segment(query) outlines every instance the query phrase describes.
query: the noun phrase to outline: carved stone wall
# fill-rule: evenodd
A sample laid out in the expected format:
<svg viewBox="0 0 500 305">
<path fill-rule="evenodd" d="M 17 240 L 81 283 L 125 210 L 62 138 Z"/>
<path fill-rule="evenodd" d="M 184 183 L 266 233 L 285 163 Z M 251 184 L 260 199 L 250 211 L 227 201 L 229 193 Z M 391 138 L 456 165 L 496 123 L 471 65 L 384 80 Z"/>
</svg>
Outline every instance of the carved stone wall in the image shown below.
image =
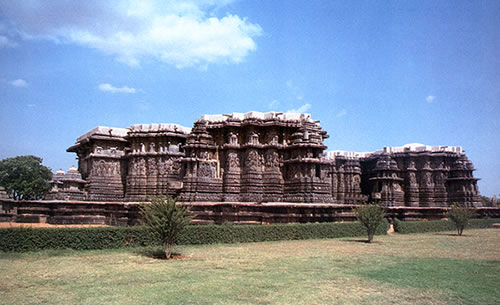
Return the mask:
<svg viewBox="0 0 500 305">
<path fill-rule="evenodd" d="M 260 118 L 254 113 L 219 116 L 203 116 L 201 120 L 197 121 L 185 144 L 186 156 L 182 160 L 185 169 L 183 180 L 184 184 L 180 199 L 188 201 L 222 201 L 267 202 L 291 201 L 296 202 L 332 202 L 329 173 L 332 161 L 323 158 L 323 139 L 328 137 L 317 122 L 311 120 L 309 116 L 303 114 L 287 115 L 275 113 L 261 114 Z"/>
<path fill-rule="evenodd" d="M 357 204 L 370 200 L 380 201 L 388 206 L 431 207 L 446 206 L 455 202 L 478 206 L 480 202 L 477 181 L 473 176 L 474 167 L 459 147 L 412 145 L 390 148 L 370 153 L 340 152 L 325 152 L 326 146 L 322 143 L 328 136 L 317 121 L 312 120 L 309 114 L 248 112 L 219 115 L 203 115 L 191 129 L 174 124 L 140 124 L 125 128 L 97 127 L 78 138 L 76 144 L 67 150 L 78 154 L 78 169 L 82 178 L 79 182 L 80 191 L 74 193 L 74 198 L 98 201 L 143 201 L 154 195 L 179 196 L 183 202 L 292 202 L 346 204 Z M 61 200 L 63 192 L 53 198 Z M 54 189 L 59 188 L 62 184 L 56 183 Z"/>
<path fill-rule="evenodd" d="M 478 178 L 473 177 L 474 168 L 472 164 L 462 152 L 452 152 L 441 149 L 434 150 L 424 150 L 417 152 L 411 151 L 376 154 L 360 159 L 366 181 L 365 185 L 371 199 L 380 200 L 390 206 L 436 207 L 449 205 L 456 202 L 480 207 L 479 193 L 477 187 Z"/>
</svg>

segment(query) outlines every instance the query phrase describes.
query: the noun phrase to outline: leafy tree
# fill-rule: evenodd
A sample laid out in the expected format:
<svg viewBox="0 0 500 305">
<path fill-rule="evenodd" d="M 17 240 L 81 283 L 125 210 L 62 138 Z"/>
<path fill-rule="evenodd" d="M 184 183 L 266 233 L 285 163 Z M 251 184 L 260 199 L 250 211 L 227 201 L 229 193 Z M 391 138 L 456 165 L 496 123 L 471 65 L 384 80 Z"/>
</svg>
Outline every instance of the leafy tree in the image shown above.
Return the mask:
<svg viewBox="0 0 500 305">
<path fill-rule="evenodd" d="M 186 206 L 176 204 L 176 199 L 164 196 L 160 196 L 151 198 L 151 202 L 141 203 L 140 210 L 143 224 L 150 230 L 157 234 L 161 240 L 164 250 L 166 258 L 167 259 L 171 258 L 172 254 L 171 249 L 175 244 L 179 234 L 191 221 L 192 217 L 187 215 L 189 208 Z"/>
<path fill-rule="evenodd" d="M 486 196 L 480 196 L 481 201 L 483 206 L 486 207 L 493 207 L 497 206 L 498 202 L 497 198 L 495 195 L 490 198 Z"/>
<path fill-rule="evenodd" d="M 385 211 L 384 207 L 378 204 L 374 203 L 369 203 L 367 204 L 361 205 L 353 210 L 357 218 L 365 227 L 367 231 L 368 237 L 368 241 L 370 244 L 373 240 L 374 235 L 378 226 L 383 222 Z"/>
<path fill-rule="evenodd" d="M 44 195 L 49 191 L 50 187 L 49 182 L 52 177 L 52 173 L 50 169 L 42 164 L 42 158 L 30 155 L 25 156 L 19 156 L 0 160 L 0 186 L 4 187 L 10 198 L 18 200 L 26 199 L 27 200 L 34 200 L 43 199 Z"/>
<path fill-rule="evenodd" d="M 454 203 L 456 204 L 451 205 L 448 211 L 447 215 L 449 219 L 455 223 L 457 230 L 458 235 L 461 236 L 465 227 L 466 227 L 470 219 L 475 216 L 475 210 L 463 204 Z"/>
</svg>

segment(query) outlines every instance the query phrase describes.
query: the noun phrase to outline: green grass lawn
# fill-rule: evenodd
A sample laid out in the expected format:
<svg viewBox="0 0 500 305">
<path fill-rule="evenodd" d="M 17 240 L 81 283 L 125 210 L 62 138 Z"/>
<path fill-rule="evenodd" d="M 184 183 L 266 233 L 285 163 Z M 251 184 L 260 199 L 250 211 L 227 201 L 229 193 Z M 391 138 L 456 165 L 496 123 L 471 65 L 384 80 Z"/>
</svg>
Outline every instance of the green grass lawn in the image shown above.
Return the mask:
<svg viewBox="0 0 500 305">
<path fill-rule="evenodd" d="M 500 229 L 466 230 L 463 237 L 440 233 L 376 236 L 374 244 L 367 244 L 351 238 L 322 240 L 290 241 L 224 245 L 186 246 L 175 248 L 184 258 L 166 261 L 153 258 L 146 249 L 125 249 L 98 251 L 47 251 L 20 254 L 0 253 L 0 304 L 142 304 L 146 303 L 197 304 L 324 304 L 500 304 Z"/>
</svg>

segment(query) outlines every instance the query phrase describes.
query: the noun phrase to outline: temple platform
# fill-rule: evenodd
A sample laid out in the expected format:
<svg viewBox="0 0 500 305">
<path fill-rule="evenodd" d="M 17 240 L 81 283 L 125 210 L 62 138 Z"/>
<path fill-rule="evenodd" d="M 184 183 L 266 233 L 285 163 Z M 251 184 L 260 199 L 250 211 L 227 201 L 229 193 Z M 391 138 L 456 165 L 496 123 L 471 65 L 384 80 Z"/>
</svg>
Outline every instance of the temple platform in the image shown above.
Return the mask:
<svg viewBox="0 0 500 305">
<path fill-rule="evenodd" d="M 178 202 L 191 207 L 190 213 L 194 216 L 192 224 L 220 224 L 227 222 L 238 224 L 252 224 L 261 225 L 279 223 L 297 223 L 354 221 L 355 217 L 352 209 L 357 205 L 323 204 L 318 203 L 312 204 L 276 202 L 257 203 L 252 202 Z M 0 222 L 28 223 L 67 224 L 90 224 L 127 226 L 139 224 L 139 202 L 72 201 L 57 200 L 31 201 L 17 201 L 3 198 L 0 202 Z M 404 220 L 434 220 L 446 218 L 447 207 L 404 207 L 387 207 L 386 217 Z M 500 207 L 477 207 L 477 218 L 500 218 Z"/>
</svg>

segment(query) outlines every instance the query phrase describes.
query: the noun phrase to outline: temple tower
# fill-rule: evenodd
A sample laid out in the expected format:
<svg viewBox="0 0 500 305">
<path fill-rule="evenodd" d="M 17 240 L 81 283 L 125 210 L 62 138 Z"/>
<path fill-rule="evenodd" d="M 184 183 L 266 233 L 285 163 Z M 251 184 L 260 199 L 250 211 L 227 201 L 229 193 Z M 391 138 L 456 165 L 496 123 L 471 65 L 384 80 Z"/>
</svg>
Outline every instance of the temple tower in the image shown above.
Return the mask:
<svg viewBox="0 0 500 305">
<path fill-rule="evenodd" d="M 78 165 L 79 171 L 87 183 L 85 189 L 88 195 L 88 200 L 95 201 L 122 201 L 124 198 L 124 184 L 127 171 L 127 165 L 124 159 L 125 151 L 128 146 L 128 142 L 126 137 L 128 130 L 124 128 L 113 128 L 100 126 L 95 128 L 78 138 L 76 144 L 67 149 L 68 152 L 76 152 L 79 160 Z"/>
<path fill-rule="evenodd" d="M 130 146 L 125 157 L 128 165 L 128 173 L 126 177 L 126 199 L 129 201 L 143 201 L 150 197 L 157 195 L 164 195 L 177 196 L 182 188 L 182 181 L 180 176 L 182 166 L 181 159 L 184 155 L 183 146 L 191 129 L 175 124 L 137 124 L 131 126 L 127 136 Z"/>
<path fill-rule="evenodd" d="M 372 198 L 380 200 L 381 203 L 387 206 L 404 206 L 404 192 L 402 186 L 404 179 L 400 177 L 400 170 L 395 160 L 392 159 L 389 154 L 385 153 L 378 158 L 371 178 L 368 179 L 373 182 L 372 194 Z"/>
<path fill-rule="evenodd" d="M 478 178 L 473 178 L 473 172 L 475 169 L 471 161 L 463 154 L 455 160 L 450 170 L 449 176 L 446 182 L 448 193 L 448 204 L 458 203 L 473 206 L 481 206 L 477 184 Z"/>
<path fill-rule="evenodd" d="M 218 151 L 218 147 L 215 143 L 214 138 L 207 130 L 208 121 L 203 120 L 196 121 L 192 130 L 187 139 L 185 150 L 186 156 L 182 158 L 183 166 L 183 188 L 181 194 L 181 201 L 222 201 L 223 197 L 222 190 L 222 181 Z"/>
</svg>

